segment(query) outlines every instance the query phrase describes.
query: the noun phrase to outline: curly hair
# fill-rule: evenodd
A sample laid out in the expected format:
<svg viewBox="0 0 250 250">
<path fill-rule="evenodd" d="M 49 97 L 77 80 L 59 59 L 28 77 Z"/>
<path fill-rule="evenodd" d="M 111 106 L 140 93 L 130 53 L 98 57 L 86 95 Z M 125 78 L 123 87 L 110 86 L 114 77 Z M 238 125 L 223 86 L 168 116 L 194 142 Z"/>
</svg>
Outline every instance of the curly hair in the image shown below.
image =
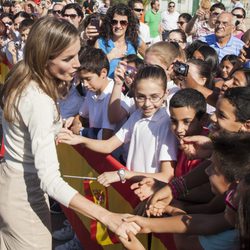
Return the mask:
<svg viewBox="0 0 250 250">
<path fill-rule="evenodd" d="M 128 20 L 128 24 L 125 36 L 126 41 L 130 41 L 135 48 L 136 50 L 139 44 L 139 23 L 135 16 L 133 15 L 132 11 L 127 5 L 123 4 L 118 4 L 111 7 L 109 8 L 103 21 L 103 23 L 100 29 L 100 36 L 103 37 L 106 42 L 106 46 L 108 46 L 108 41 L 113 38 L 111 37 L 113 36 L 111 23 L 115 14 L 123 16 L 127 16 Z"/>
</svg>

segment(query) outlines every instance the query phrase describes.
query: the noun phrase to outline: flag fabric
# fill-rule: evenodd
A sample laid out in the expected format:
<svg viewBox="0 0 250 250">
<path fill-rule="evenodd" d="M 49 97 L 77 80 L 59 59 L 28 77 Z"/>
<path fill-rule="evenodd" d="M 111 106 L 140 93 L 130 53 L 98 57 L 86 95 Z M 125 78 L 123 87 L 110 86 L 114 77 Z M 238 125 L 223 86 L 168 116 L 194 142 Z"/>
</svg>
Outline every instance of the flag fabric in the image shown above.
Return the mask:
<svg viewBox="0 0 250 250">
<path fill-rule="evenodd" d="M 68 175 L 96 177 L 103 172 L 114 171 L 124 166 L 117 161 L 110 155 L 99 154 L 84 148 L 79 145 L 73 147 L 63 144 L 58 146 L 58 156 L 60 164 L 60 168 L 62 175 Z M 124 213 L 128 213 L 132 214 L 134 209 L 139 201 L 130 188 L 131 183 L 127 181 L 123 185 L 121 182 L 113 183 L 107 189 L 99 186 L 96 181 L 84 182 L 79 179 L 70 179 L 65 179 L 69 184 L 95 203 L 104 207 L 113 212 Z M 82 244 L 83 248 L 94 250 L 104 249 L 107 250 L 117 250 L 122 248 L 121 244 L 113 244 L 116 242 L 112 234 L 108 231 L 98 222 L 97 223 L 79 214 L 74 212 L 70 209 L 63 207 L 65 213 Z M 159 250 L 176 250 L 173 239 L 172 234 L 152 234 L 152 238 L 146 234 L 141 234 L 137 236 L 146 249 Z"/>
</svg>

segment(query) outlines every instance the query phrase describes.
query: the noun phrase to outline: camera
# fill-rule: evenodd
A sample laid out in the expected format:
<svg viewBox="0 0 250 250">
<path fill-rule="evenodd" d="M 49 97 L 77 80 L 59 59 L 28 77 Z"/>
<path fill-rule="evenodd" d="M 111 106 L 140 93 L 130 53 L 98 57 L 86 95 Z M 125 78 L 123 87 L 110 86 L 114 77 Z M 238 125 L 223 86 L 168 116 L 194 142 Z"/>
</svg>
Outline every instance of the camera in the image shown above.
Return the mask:
<svg viewBox="0 0 250 250">
<path fill-rule="evenodd" d="M 21 42 L 20 41 L 16 41 L 14 44 L 14 45 L 16 49 L 20 49 L 21 47 Z"/>
<path fill-rule="evenodd" d="M 134 67 L 127 65 L 125 73 L 125 76 L 132 78 L 134 77 L 137 72 L 137 69 Z"/>
<path fill-rule="evenodd" d="M 173 67 L 173 71 L 174 71 L 176 75 L 187 76 L 189 68 L 189 64 L 188 66 L 187 64 L 177 61 L 175 63 L 174 61 Z"/>
</svg>

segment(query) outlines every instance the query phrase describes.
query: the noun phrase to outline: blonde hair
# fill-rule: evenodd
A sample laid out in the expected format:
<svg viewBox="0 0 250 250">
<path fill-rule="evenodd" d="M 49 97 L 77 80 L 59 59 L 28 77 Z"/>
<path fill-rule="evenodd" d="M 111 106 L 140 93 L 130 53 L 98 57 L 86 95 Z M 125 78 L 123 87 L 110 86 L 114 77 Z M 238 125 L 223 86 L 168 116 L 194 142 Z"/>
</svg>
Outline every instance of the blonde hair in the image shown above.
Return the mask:
<svg viewBox="0 0 250 250">
<path fill-rule="evenodd" d="M 34 24 L 31 29 L 26 43 L 23 62 L 22 61 L 15 65 L 8 75 L 1 95 L 1 105 L 4 112 L 4 116 L 7 121 L 12 122 L 16 117 L 18 104 L 20 100 L 20 97 L 24 90 L 32 80 L 36 82 L 42 91 L 54 100 L 55 105 L 58 99 L 58 89 L 65 84 L 64 82 L 51 76 L 47 70 L 49 60 L 52 60 L 62 53 L 62 52 L 69 47 L 72 42 L 76 40 L 78 36 L 78 32 L 76 28 L 66 20 L 59 19 L 52 17 L 43 17 Z"/>
<path fill-rule="evenodd" d="M 146 54 L 150 53 L 151 54 L 155 55 L 161 62 L 164 66 L 165 65 L 167 69 L 173 63 L 176 58 L 181 58 L 185 60 L 185 53 L 180 47 L 178 44 L 173 44 L 175 43 L 161 41 L 156 43 L 151 46 L 146 50 Z"/>
</svg>

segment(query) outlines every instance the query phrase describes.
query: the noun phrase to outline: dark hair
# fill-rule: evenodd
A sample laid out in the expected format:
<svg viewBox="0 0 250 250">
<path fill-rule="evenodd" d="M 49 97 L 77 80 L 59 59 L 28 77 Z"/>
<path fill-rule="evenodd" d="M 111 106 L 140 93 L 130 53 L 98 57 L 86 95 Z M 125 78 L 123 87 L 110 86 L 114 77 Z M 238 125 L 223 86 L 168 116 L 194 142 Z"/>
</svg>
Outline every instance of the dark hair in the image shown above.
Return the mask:
<svg viewBox="0 0 250 250">
<path fill-rule="evenodd" d="M 63 15 L 64 15 L 66 10 L 69 9 L 74 9 L 76 11 L 77 15 L 81 17 L 82 19 L 84 15 L 83 16 L 83 12 L 81 6 L 77 3 L 68 3 L 70 4 L 65 5 L 62 10 L 61 13 Z"/>
<path fill-rule="evenodd" d="M 238 213 L 238 227 L 240 235 L 240 250 L 246 250 L 250 249 L 250 171 L 243 179 L 245 185 L 244 186 L 244 190 L 243 188 L 242 192 L 238 193 L 239 200 L 237 213 Z"/>
<path fill-rule="evenodd" d="M 22 11 L 18 12 L 18 13 L 14 15 L 14 20 L 19 17 L 23 17 L 25 19 L 31 19 L 31 15 L 24 11 Z"/>
<path fill-rule="evenodd" d="M 151 0 L 150 4 L 151 6 L 152 9 L 153 7 L 153 5 L 157 2 L 159 2 L 159 0 Z"/>
<path fill-rule="evenodd" d="M 250 156 L 249 152 L 250 144 L 250 134 L 245 132 L 223 132 L 212 135 L 212 140 L 214 153 L 218 160 L 219 160 L 219 164 L 217 165 L 218 169 L 225 177 L 230 183 L 241 180 L 250 170 Z"/>
<path fill-rule="evenodd" d="M 244 43 L 248 43 L 248 42 L 250 39 L 250 29 L 249 29 L 242 35 L 241 39 Z"/>
<path fill-rule="evenodd" d="M 10 18 L 13 22 L 14 20 L 14 15 L 11 13 L 2 13 L 0 16 L 0 18 L 1 20 L 6 17 Z"/>
<path fill-rule="evenodd" d="M 31 28 L 34 23 L 34 20 L 30 19 L 24 19 L 20 24 L 19 28 L 19 32 L 21 32 L 29 28 Z"/>
<path fill-rule="evenodd" d="M 141 0 L 129 0 L 128 2 L 128 6 L 133 10 L 134 9 L 134 5 L 137 3 L 143 4 L 143 1 Z"/>
<path fill-rule="evenodd" d="M 9 1 L 5 1 L 2 3 L 2 7 L 11 7 L 12 5 L 13 4 Z"/>
<path fill-rule="evenodd" d="M 211 12 L 215 10 L 217 8 L 221 9 L 221 10 L 225 11 L 226 9 L 224 4 L 220 2 L 221 3 L 216 3 L 211 6 L 210 11 Z"/>
<path fill-rule="evenodd" d="M 245 122 L 250 119 L 250 87 L 237 87 L 233 88 L 228 88 L 225 92 L 223 96 L 223 98 L 227 99 L 230 103 L 233 107 L 234 106 L 236 110 L 235 114 L 237 121 L 241 122 Z"/>
<path fill-rule="evenodd" d="M 6 36 L 7 32 L 7 28 L 4 23 L 0 20 L 0 36 Z"/>
<path fill-rule="evenodd" d="M 183 13 L 179 15 L 179 18 L 183 18 L 187 23 L 192 19 L 192 16 L 188 13 Z"/>
<path fill-rule="evenodd" d="M 85 47 L 79 54 L 79 61 L 81 65 L 78 70 L 79 71 L 84 70 L 89 72 L 96 73 L 99 77 L 103 68 L 107 69 L 107 75 L 109 71 L 109 62 L 105 53 L 100 49 L 89 47 Z"/>
<path fill-rule="evenodd" d="M 231 76 L 238 71 L 239 71 L 243 72 L 246 79 L 246 86 L 244 87 L 250 86 L 250 69 L 248 68 L 235 68 L 237 69 L 233 69 L 230 73 L 229 77 L 233 77 Z"/>
<path fill-rule="evenodd" d="M 170 100 L 170 104 L 169 105 L 170 108 L 176 108 L 189 107 L 195 110 L 196 115 L 194 116 L 198 119 L 201 119 L 206 112 L 206 100 L 204 96 L 198 91 L 194 89 L 188 88 L 186 89 L 182 89 L 176 92 Z"/>
<path fill-rule="evenodd" d="M 202 46 L 206 45 L 207 47 L 207 43 L 199 40 L 196 40 L 194 41 L 189 45 L 185 48 L 186 55 L 188 59 L 193 57 L 193 55 L 194 51 L 201 47 Z"/>
<path fill-rule="evenodd" d="M 131 89 L 134 91 L 139 81 L 143 79 L 160 79 L 162 83 L 163 89 L 166 90 L 167 88 L 167 77 L 165 72 L 163 68 L 157 65 L 148 65 L 140 69 L 139 70 L 136 75 L 133 83 L 132 84 Z"/>
<path fill-rule="evenodd" d="M 224 61 L 228 61 L 227 60 L 234 66 L 236 63 L 238 58 L 239 57 L 233 54 L 228 54 L 230 55 L 225 55 L 222 59 L 220 63 L 221 65 Z"/>
<path fill-rule="evenodd" d="M 170 5 L 171 4 L 177 5 L 174 3 L 176 2 L 171 1 L 168 3 L 168 8 Z"/>
<path fill-rule="evenodd" d="M 143 60 L 141 58 L 134 54 L 129 54 L 131 55 L 128 55 L 122 58 L 123 61 L 125 59 L 127 63 L 134 63 L 137 69 L 139 69 L 145 66 L 145 64 Z"/>
<path fill-rule="evenodd" d="M 219 65 L 218 76 L 224 79 L 225 80 L 227 80 L 223 77 L 222 76 L 222 65 L 225 61 L 229 61 L 233 66 L 233 70 L 234 68 L 236 71 L 235 65 L 238 60 L 238 56 L 231 54 L 224 56 L 221 61 Z M 231 74 L 231 70 L 229 73 L 229 77 Z M 236 68 L 239 69 L 239 67 Z"/>
<path fill-rule="evenodd" d="M 195 65 L 198 70 L 199 75 L 202 77 L 206 78 L 205 86 L 210 89 L 212 89 L 213 88 L 212 83 L 213 78 L 212 74 L 212 70 L 210 64 L 208 62 L 198 59 L 196 59 L 192 58 L 187 61 L 187 63 L 191 63 L 191 64 Z"/>
<path fill-rule="evenodd" d="M 231 12 L 232 14 L 234 10 L 241 10 L 243 14 L 244 19 L 246 16 L 246 12 L 244 8 L 240 7 L 238 7 L 234 8 Z"/>
<path fill-rule="evenodd" d="M 182 42 L 186 43 L 187 41 L 187 37 L 184 31 L 180 29 L 175 29 L 171 30 L 168 34 L 168 38 L 171 33 L 176 33 L 180 34 L 182 41 Z"/>
<path fill-rule="evenodd" d="M 196 50 L 197 51 L 198 51 L 203 55 L 204 59 L 204 61 L 208 63 L 210 65 L 212 73 L 214 74 L 214 76 L 216 75 L 219 63 L 218 55 L 216 51 L 211 47 L 207 45 L 203 45 Z"/>
<path fill-rule="evenodd" d="M 100 29 L 100 36 L 103 37 L 106 42 L 106 46 L 108 46 L 108 41 L 113 38 L 112 37 L 112 27 L 111 23 L 115 14 L 123 16 L 127 16 L 128 20 L 128 24 L 125 36 L 126 36 L 126 40 L 130 41 L 135 48 L 136 50 L 139 44 L 139 38 L 138 40 L 139 34 L 139 30 L 138 21 L 136 17 L 134 15 L 132 11 L 127 5 L 123 4 L 118 4 L 109 8 L 104 18 L 103 23 Z"/>
</svg>

